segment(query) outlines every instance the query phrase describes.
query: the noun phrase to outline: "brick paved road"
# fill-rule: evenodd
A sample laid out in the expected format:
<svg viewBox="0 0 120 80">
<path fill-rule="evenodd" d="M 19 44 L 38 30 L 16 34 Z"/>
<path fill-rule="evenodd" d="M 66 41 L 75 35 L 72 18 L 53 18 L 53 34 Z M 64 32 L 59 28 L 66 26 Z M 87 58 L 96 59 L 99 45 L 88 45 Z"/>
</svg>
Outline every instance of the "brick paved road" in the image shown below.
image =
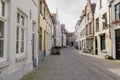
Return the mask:
<svg viewBox="0 0 120 80">
<path fill-rule="evenodd" d="M 61 55 L 51 56 L 50 56 L 43 61 L 39 66 L 26 76 L 21 80 L 120 80 L 120 62 L 118 61 L 111 61 L 99 58 L 94 57 L 87 55 L 85 55 L 79 51 L 73 48 L 66 48 L 61 50 Z"/>
</svg>

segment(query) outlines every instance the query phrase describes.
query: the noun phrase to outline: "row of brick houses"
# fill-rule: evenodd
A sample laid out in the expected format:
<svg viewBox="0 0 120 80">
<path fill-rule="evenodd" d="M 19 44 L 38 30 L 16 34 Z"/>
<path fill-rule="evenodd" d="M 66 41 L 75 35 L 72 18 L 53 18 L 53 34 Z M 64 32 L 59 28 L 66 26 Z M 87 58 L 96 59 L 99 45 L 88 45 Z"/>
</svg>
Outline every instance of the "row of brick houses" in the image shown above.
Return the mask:
<svg viewBox="0 0 120 80">
<path fill-rule="evenodd" d="M 80 18 L 77 23 L 75 27 L 75 39 L 76 43 L 75 46 L 76 46 L 84 52 L 85 52 L 97 55 L 103 56 L 107 55 L 113 57 L 115 59 L 120 59 L 120 27 L 120 0 L 97 0 L 97 3 L 91 3 L 91 0 L 87 0 L 87 3 L 82 12 Z"/>
<path fill-rule="evenodd" d="M 58 13 L 50 13 L 49 9 L 45 0 L 0 0 L 0 80 L 19 80 L 25 75 L 33 69 L 33 67 L 35 67 L 39 65 L 44 58 L 50 55 L 52 47 L 59 46 L 63 45 L 62 44 L 62 35 L 60 23 L 58 19 Z"/>
</svg>

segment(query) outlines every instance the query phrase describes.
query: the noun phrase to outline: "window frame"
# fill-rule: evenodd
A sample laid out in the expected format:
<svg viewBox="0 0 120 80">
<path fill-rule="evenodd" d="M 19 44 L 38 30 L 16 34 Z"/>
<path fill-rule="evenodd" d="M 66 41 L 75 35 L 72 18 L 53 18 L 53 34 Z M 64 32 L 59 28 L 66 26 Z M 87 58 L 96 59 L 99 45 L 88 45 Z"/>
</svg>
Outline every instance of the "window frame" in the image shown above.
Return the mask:
<svg viewBox="0 0 120 80">
<path fill-rule="evenodd" d="M 99 29 L 99 18 L 96 18 L 96 31 L 100 30 Z"/>
<path fill-rule="evenodd" d="M 39 50 L 42 50 L 42 28 L 40 26 L 39 30 L 40 28 L 39 37 Z"/>
<path fill-rule="evenodd" d="M 89 31 L 88 27 L 90 26 L 86 25 L 86 34 L 88 37 L 89 34 L 89 32 L 88 29 Z"/>
<path fill-rule="evenodd" d="M 102 22 L 103 26 L 103 30 L 104 29 L 108 27 L 107 22 L 108 24 L 107 16 L 108 18 L 107 13 L 105 13 L 102 15 L 102 19 L 106 20 L 104 21 L 106 22 Z"/>
<path fill-rule="evenodd" d="M 115 20 L 117 20 L 117 15 L 119 20 L 120 18 L 120 2 L 118 3 L 114 6 L 115 8 Z M 118 10 L 118 16 L 117 13 L 117 5 L 119 9 Z"/>
<path fill-rule="evenodd" d="M 40 1 L 40 12 L 42 15 L 43 10 L 42 12 L 43 9 L 41 8 L 43 8 L 42 1 Z"/>
<path fill-rule="evenodd" d="M 91 36 L 92 32 L 92 23 L 93 22 L 89 23 L 89 33 Z"/>
<path fill-rule="evenodd" d="M 6 49 L 7 49 L 7 46 L 6 45 L 7 45 L 7 33 L 9 32 L 7 31 L 7 25 L 6 24 L 7 24 L 7 16 L 6 17 L 7 7 L 6 6 L 8 5 L 6 4 L 7 2 L 3 0 L 0 0 L 1 2 L 4 2 L 4 10 L 3 10 L 4 12 L 3 13 L 1 8 L 1 15 L 0 15 L 0 21 L 2 21 L 4 23 L 4 32 L 3 32 L 3 39 L 4 41 L 3 41 L 3 57 L 0 57 L 0 62 L 2 62 L 7 60 L 7 50 Z M 2 7 L 1 7 L 2 8 Z M 4 14 L 3 14 L 4 13 Z"/>
<path fill-rule="evenodd" d="M 19 19 L 21 19 L 19 21 L 21 22 L 18 22 L 18 17 L 17 15 L 17 20 L 16 24 L 17 22 L 16 31 L 16 46 L 17 44 L 17 40 L 18 42 L 18 54 L 17 51 L 17 46 L 16 49 L 16 56 L 18 56 L 26 54 L 26 33 L 27 21 L 27 17 L 23 12 L 18 9 L 17 14 L 18 15 L 19 13 L 20 17 Z M 18 41 L 17 39 L 17 27 L 19 32 L 18 33 L 19 34 L 18 37 Z M 21 51 L 22 46 L 22 42 L 24 47 L 23 50 L 25 51 Z M 22 31 L 23 29 L 24 33 Z"/>
<path fill-rule="evenodd" d="M 105 38 L 105 35 L 100 35 L 100 45 L 101 45 L 101 50 L 105 50 L 106 49 L 106 38 Z M 104 42 L 103 42 L 104 39 Z M 103 44 L 104 43 L 104 44 Z"/>
</svg>

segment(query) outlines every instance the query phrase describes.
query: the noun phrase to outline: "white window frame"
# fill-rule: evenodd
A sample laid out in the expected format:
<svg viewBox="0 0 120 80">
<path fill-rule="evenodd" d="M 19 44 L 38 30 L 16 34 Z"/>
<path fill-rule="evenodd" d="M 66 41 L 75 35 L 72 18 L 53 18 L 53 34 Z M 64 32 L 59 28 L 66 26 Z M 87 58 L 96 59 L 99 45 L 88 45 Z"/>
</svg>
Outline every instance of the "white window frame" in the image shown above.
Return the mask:
<svg viewBox="0 0 120 80">
<path fill-rule="evenodd" d="M 0 2 L 3 1 L 5 4 L 4 8 L 5 6 L 4 10 L 5 8 L 4 12 L 5 10 L 4 15 L 3 17 L 2 13 L 2 9 L 1 12 L 0 17 L 0 21 L 4 22 L 4 30 L 3 41 L 4 39 L 3 48 L 3 57 L 0 57 L 0 62 L 3 62 L 7 60 L 7 49 L 8 49 L 6 45 L 7 45 L 7 31 L 8 33 L 7 28 L 7 24 L 6 26 L 7 22 L 7 15 L 6 17 L 7 7 L 6 8 L 7 4 L 5 3 L 8 3 L 4 0 L 0 0 Z M 2 7 L 2 6 L 1 5 L 1 7 Z"/>
<path fill-rule="evenodd" d="M 19 36 L 18 37 L 19 37 L 19 40 L 18 41 L 20 42 L 18 44 L 20 44 L 18 45 L 19 47 L 18 47 L 18 53 L 16 52 L 16 57 L 19 57 L 22 56 L 26 54 L 26 27 L 27 27 L 27 16 L 23 12 L 18 9 L 18 11 L 17 11 L 17 15 L 20 14 L 20 23 L 16 22 L 17 23 L 17 26 L 16 26 L 16 37 L 17 37 L 17 28 L 19 28 Z M 21 52 L 22 32 L 21 31 L 22 29 L 24 29 L 24 37 L 23 38 L 25 39 L 23 41 L 24 41 L 24 52 Z M 21 16 L 24 17 L 24 25 L 22 24 L 22 19 Z M 17 42 L 17 39 L 16 39 L 16 42 Z M 17 45 L 17 43 L 16 44 Z M 18 17 L 17 17 L 18 18 Z M 17 47 L 16 48 L 17 48 Z M 17 49 L 16 50 L 17 50 Z"/>
</svg>

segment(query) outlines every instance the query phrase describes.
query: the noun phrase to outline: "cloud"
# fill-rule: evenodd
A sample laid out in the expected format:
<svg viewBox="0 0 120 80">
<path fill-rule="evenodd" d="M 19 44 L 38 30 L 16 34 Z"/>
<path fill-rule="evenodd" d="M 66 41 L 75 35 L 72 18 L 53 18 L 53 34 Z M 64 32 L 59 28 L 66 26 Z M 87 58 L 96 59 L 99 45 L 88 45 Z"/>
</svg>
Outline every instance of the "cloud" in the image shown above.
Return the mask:
<svg viewBox="0 0 120 80">
<path fill-rule="evenodd" d="M 74 30 L 74 28 L 76 24 L 78 19 L 79 19 L 81 12 L 84 8 L 86 4 L 86 1 L 88 0 L 53 0 L 55 1 L 51 0 L 46 0 L 47 3 L 50 10 L 50 12 L 56 12 L 57 7 L 58 8 L 59 18 L 60 22 L 66 24 L 66 28 L 71 32 L 75 31 Z M 94 2 L 98 0 L 93 0 Z"/>
</svg>

